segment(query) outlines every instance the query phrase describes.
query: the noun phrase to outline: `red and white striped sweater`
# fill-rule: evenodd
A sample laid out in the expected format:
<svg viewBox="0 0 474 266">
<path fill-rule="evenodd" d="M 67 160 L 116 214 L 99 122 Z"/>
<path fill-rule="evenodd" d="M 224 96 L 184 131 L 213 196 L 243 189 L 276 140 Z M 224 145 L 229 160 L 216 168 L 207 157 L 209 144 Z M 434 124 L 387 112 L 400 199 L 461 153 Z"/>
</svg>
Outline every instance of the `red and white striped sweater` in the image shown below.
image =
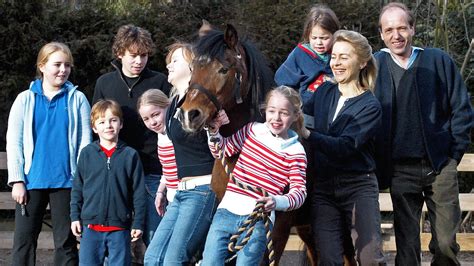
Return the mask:
<svg viewBox="0 0 474 266">
<path fill-rule="evenodd" d="M 233 174 L 237 180 L 243 183 L 264 189 L 275 198 L 276 204 L 276 210 L 288 211 L 299 208 L 303 203 L 306 197 L 306 168 L 307 164 L 306 155 L 303 147 L 298 140 L 298 136 L 294 131 L 290 130 L 288 139 L 284 139 L 274 136 L 266 125 L 261 123 L 249 123 L 233 135 L 227 138 L 223 138 L 218 134 L 219 142 L 219 149 L 225 148 L 225 156 L 231 156 L 240 152 L 239 158 L 233 171 Z M 242 189 L 236 185 L 230 180 L 222 203 L 229 202 L 225 199 L 227 195 L 235 197 L 235 193 L 256 199 L 262 196 L 257 193 Z M 214 156 L 218 157 L 219 153 L 216 149 L 215 143 L 209 142 L 210 149 Z M 283 195 L 283 190 L 289 185 L 289 192 Z M 227 209 L 229 204 L 225 203 Z"/>
<path fill-rule="evenodd" d="M 162 175 L 161 182 L 164 182 L 168 191 L 167 192 L 167 196 L 169 195 L 174 197 L 174 192 L 170 193 L 170 189 L 171 190 L 175 191 L 178 187 L 179 180 L 177 176 L 177 168 L 174 149 L 172 142 L 166 134 L 158 134 L 158 157 L 162 166 Z M 167 197 L 169 202 L 171 200 Z"/>
</svg>

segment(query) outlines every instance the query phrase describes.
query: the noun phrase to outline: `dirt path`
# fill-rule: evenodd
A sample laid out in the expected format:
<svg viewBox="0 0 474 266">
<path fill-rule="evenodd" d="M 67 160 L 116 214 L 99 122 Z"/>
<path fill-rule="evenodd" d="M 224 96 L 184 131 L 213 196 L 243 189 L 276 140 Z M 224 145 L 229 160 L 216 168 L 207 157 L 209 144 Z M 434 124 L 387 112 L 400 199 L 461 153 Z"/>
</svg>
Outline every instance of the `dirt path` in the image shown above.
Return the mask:
<svg viewBox="0 0 474 266">
<path fill-rule="evenodd" d="M 285 252 L 282 259 L 280 265 L 284 266 L 288 265 L 289 266 L 303 265 L 302 262 L 301 252 Z M 37 252 L 37 266 L 53 265 L 53 250 L 41 250 Z M 474 252 L 461 252 L 458 257 L 461 261 L 461 265 L 466 266 L 474 266 Z M 11 265 L 11 250 L 0 249 L 0 266 Z M 394 253 L 387 253 L 386 256 L 387 261 L 387 265 L 394 265 Z M 428 253 L 424 253 L 422 265 L 429 265 L 431 257 Z"/>
</svg>

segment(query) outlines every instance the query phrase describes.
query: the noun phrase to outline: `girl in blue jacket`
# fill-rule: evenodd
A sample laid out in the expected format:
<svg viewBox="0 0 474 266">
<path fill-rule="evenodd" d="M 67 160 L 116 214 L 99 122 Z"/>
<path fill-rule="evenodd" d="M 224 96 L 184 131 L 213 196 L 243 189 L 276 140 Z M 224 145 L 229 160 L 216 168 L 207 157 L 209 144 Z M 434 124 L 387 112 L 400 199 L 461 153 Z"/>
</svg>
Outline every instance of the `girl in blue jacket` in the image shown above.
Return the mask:
<svg viewBox="0 0 474 266">
<path fill-rule="evenodd" d="M 69 205 L 73 174 L 76 170 L 76 163 L 80 152 L 91 140 L 90 117 L 90 106 L 84 94 L 78 90 L 68 79 L 73 63 L 73 58 L 69 48 L 64 43 L 52 42 L 43 46 L 39 52 L 36 65 L 38 78 L 30 84 L 30 88 L 20 93 L 15 100 L 10 111 L 7 134 L 8 185 L 12 186 L 12 197 L 16 202 L 14 243 L 12 253 L 12 265 L 34 265 L 37 242 L 46 208 L 50 204 L 55 250 L 54 265 L 77 265 L 77 253 L 76 240 L 70 230 Z"/>
<path fill-rule="evenodd" d="M 329 65 L 332 45 L 333 43 L 333 34 L 341 27 L 338 19 L 334 12 L 328 7 L 320 5 L 314 5 L 311 9 L 307 16 L 304 27 L 302 38 L 302 42 L 295 47 L 286 60 L 278 69 L 275 74 L 275 82 L 279 85 L 285 85 L 293 88 L 299 90 L 304 105 L 308 101 L 319 86 L 326 81 L 331 79 L 332 73 Z M 312 128 L 310 118 L 305 118 L 306 126 Z"/>
</svg>

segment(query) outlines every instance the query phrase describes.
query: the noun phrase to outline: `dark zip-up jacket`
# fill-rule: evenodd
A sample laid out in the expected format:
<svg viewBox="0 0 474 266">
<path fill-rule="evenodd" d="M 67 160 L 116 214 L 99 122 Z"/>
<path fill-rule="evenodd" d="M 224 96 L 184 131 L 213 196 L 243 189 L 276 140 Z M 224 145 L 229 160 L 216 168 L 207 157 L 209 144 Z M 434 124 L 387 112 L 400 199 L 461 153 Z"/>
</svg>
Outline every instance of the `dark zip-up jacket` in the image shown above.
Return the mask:
<svg viewBox="0 0 474 266">
<path fill-rule="evenodd" d="M 346 100 L 335 120 L 333 121 L 334 114 L 340 97 L 340 92 L 337 84 L 328 83 L 324 84 L 315 92 L 311 102 L 307 106 L 305 112 L 314 116 L 314 124 L 315 126 L 308 139 L 314 149 L 314 167 L 316 180 L 322 178 L 330 178 L 336 176 L 348 177 L 366 174 L 370 174 L 375 171 L 374 148 L 374 137 L 381 124 L 381 108 L 379 103 L 371 91 L 367 91 L 355 97 L 350 98 Z"/>
<path fill-rule="evenodd" d="M 418 97 L 422 135 L 428 159 L 435 173 L 439 173 L 444 165 L 448 162 L 448 158 L 453 158 L 459 162 L 470 143 L 470 131 L 473 119 L 472 111 L 466 87 L 455 64 L 447 54 L 440 49 L 426 48 L 418 53 L 419 61 L 414 67 L 415 75 L 415 81 L 410 88 L 415 90 Z M 382 106 L 382 127 L 377 136 L 376 144 L 377 174 L 379 181 L 379 186 L 383 188 L 389 186 L 392 172 L 392 153 L 393 107 L 394 87 L 388 63 L 391 58 L 390 54 L 385 52 L 379 52 L 375 54 L 379 71 L 377 79 L 375 94 Z"/>
<path fill-rule="evenodd" d="M 165 75 L 158 72 L 152 71 L 147 68 L 144 69 L 135 83 L 129 87 L 121 70 L 123 65 L 118 61 L 113 61 L 112 64 L 116 70 L 105 74 L 99 77 L 96 82 L 92 104 L 96 103 L 99 99 L 109 99 L 117 101 L 122 108 L 124 121 L 123 126 L 120 132 L 120 139 L 124 141 L 131 147 L 138 151 L 144 168 L 145 174 L 152 174 L 161 175 L 161 165 L 158 159 L 156 150 L 157 134 L 147 129 L 140 117 L 137 111 L 137 99 L 147 90 L 153 88 L 160 89 L 168 95 L 171 87 Z"/>
<path fill-rule="evenodd" d="M 71 194 L 70 213 L 71 211 L 71 221 L 80 221 L 84 227 L 90 224 L 97 224 L 109 226 L 116 226 L 129 229 L 131 228 L 143 230 L 144 226 L 145 211 L 146 201 L 143 169 L 138 154 L 134 149 L 129 147 L 124 142 L 119 141 L 115 151 L 109 159 L 101 149 L 97 140 L 84 148 L 81 153 L 79 158 L 77 170 L 73 180 L 73 186 Z"/>
</svg>

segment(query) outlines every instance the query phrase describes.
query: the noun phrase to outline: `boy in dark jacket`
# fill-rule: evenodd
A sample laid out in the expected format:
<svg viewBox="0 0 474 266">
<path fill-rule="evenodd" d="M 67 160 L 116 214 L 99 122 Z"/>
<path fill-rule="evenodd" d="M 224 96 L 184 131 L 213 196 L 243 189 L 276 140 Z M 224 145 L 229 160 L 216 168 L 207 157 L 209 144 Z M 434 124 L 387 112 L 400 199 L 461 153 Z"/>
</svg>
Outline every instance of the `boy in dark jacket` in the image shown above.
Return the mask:
<svg viewBox="0 0 474 266">
<path fill-rule="evenodd" d="M 121 108 L 114 100 L 101 100 L 92 107 L 91 116 L 92 130 L 99 135 L 99 140 L 90 144 L 83 149 L 80 155 L 71 193 L 71 229 L 74 235 L 82 237 L 79 258 L 81 264 L 102 265 L 107 253 L 109 265 L 131 265 L 130 241 L 134 241 L 141 237 L 144 227 L 145 205 L 145 192 L 143 168 L 138 153 L 123 142 L 118 140 L 118 136 L 123 123 Z"/>
<path fill-rule="evenodd" d="M 157 140 L 157 134 L 147 129 L 141 119 L 136 108 L 138 98 L 146 91 L 152 88 L 158 88 L 168 95 L 171 86 L 167 81 L 166 75 L 148 68 L 148 60 L 154 53 L 155 45 L 148 30 L 132 25 L 124 25 L 119 28 L 114 40 L 112 51 L 115 58 L 112 62 L 115 71 L 104 74 L 97 79 L 92 102 L 93 104 L 102 99 L 110 99 L 116 101 L 122 109 L 124 125 L 120 133 L 120 139 L 138 152 L 142 163 L 145 175 L 146 200 L 145 225 L 142 239 L 145 245 L 149 244 L 161 219 L 155 207 L 155 196 L 162 174 L 161 165 L 158 159 L 156 146 Z"/>
</svg>

